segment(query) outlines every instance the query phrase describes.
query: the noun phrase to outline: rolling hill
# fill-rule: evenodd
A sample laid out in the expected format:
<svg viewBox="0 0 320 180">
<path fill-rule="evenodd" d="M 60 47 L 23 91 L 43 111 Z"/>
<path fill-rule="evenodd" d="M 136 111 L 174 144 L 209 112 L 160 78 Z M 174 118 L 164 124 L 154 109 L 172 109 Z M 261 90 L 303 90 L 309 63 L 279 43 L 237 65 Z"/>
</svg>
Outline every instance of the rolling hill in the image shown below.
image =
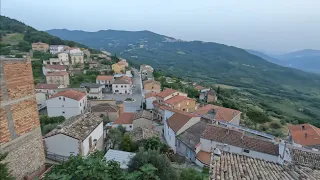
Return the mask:
<svg viewBox="0 0 320 180">
<path fill-rule="evenodd" d="M 220 84 L 228 85 L 240 89 L 240 95 L 234 94 L 232 98 L 240 104 L 244 104 L 257 106 L 266 110 L 275 109 L 278 114 L 277 118 L 284 118 L 289 122 L 302 122 L 307 119 L 320 127 L 320 76 L 315 74 L 274 64 L 256 55 L 249 53 L 245 50 L 235 47 L 211 42 L 191 41 L 183 41 L 148 31 L 138 31 L 134 32 L 130 31 L 103 30 L 95 32 L 73 31 L 65 29 L 54 29 L 46 32 L 63 39 L 75 41 L 97 49 L 103 49 L 121 56 L 136 64 L 148 63 L 157 69 L 168 75 L 175 76 L 209 85 Z"/>
</svg>

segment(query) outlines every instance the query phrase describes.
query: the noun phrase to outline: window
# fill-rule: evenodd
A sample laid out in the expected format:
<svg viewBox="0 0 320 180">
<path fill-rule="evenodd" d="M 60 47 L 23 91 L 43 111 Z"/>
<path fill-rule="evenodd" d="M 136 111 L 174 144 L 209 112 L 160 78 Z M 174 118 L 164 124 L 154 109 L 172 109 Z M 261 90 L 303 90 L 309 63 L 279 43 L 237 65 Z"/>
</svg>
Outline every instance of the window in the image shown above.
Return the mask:
<svg viewBox="0 0 320 180">
<path fill-rule="evenodd" d="M 243 152 L 248 153 L 250 153 L 250 150 L 246 149 L 244 149 Z"/>
<path fill-rule="evenodd" d="M 128 126 L 131 128 L 132 128 L 132 125 Z"/>
<path fill-rule="evenodd" d="M 126 84 L 124 87 L 127 88 Z"/>
<path fill-rule="evenodd" d="M 65 97 L 63 97 L 63 101 L 65 101 Z"/>
<path fill-rule="evenodd" d="M 59 100 L 61 100 L 61 97 L 59 97 Z"/>
<path fill-rule="evenodd" d="M 81 113 L 82 115 L 82 111 L 81 109 Z"/>
<path fill-rule="evenodd" d="M 80 107 L 82 105 L 80 102 Z"/>
<path fill-rule="evenodd" d="M 189 105 L 189 101 L 187 101 L 187 105 Z"/>
<path fill-rule="evenodd" d="M 118 88 L 118 85 L 114 86 L 117 88 Z"/>
<path fill-rule="evenodd" d="M 305 126 L 303 125 L 301 126 L 302 130 L 305 130 Z"/>
<path fill-rule="evenodd" d="M 121 88 L 123 88 L 123 85 L 121 85 Z"/>
<path fill-rule="evenodd" d="M 65 111 L 62 111 L 63 114 L 65 114 Z"/>
</svg>

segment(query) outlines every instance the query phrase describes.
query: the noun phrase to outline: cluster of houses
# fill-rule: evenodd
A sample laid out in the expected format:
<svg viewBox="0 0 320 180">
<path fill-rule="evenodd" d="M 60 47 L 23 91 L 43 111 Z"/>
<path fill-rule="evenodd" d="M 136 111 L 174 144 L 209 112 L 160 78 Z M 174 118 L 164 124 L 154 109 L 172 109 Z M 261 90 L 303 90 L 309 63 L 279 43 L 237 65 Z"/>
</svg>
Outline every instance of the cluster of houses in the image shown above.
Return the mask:
<svg viewBox="0 0 320 180">
<path fill-rule="evenodd" d="M 101 150 L 106 147 L 102 144 L 106 133 L 106 129 L 122 126 L 131 133 L 143 129 L 154 129 L 156 124 L 164 125 L 161 132 L 165 141 L 175 153 L 202 167 L 210 167 L 210 179 L 229 176 L 221 173 L 221 166 L 228 162 L 231 167 L 238 163 L 242 163 L 239 158 L 249 162 L 257 162 L 256 167 L 251 167 L 245 172 L 232 173 L 245 177 L 255 168 L 265 172 L 265 167 L 260 164 L 269 164 L 281 169 L 285 164 L 291 164 L 310 167 L 320 167 L 320 129 L 309 124 L 295 125 L 289 126 L 288 141 L 281 140 L 271 135 L 244 127 L 240 124 L 242 112 L 237 110 L 206 103 L 217 101 L 217 96 L 213 89 L 200 86 L 194 86 L 199 91 L 201 103 L 197 103 L 196 99 L 191 98 L 185 93 L 174 89 L 166 88 L 162 90 L 161 83 L 153 79 L 153 67 L 144 64 L 140 68 L 140 74 L 143 80 L 143 89 L 145 109 L 138 112 L 124 112 L 123 108 L 115 103 L 102 100 L 87 100 L 89 96 L 98 99 L 102 96 L 101 92 L 105 89 L 109 89 L 116 94 L 132 94 L 132 75 L 125 73 L 126 64 L 120 61 L 112 66 L 113 71 L 118 74 L 112 76 L 100 75 L 96 77 L 96 83 L 84 83 L 80 85 L 81 89 L 71 89 L 59 88 L 60 84 L 38 84 L 35 90 L 47 93 L 50 98 L 46 100 L 48 116 L 65 116 L 68 120 L 44 137 L 45 145 L 49 154 L 60 155 L 62 159 L 75 154 L 80 154 L 84 156 L 97 149 Z M 111 123 L 103 124 L 101 117 L 106 117 Z M 133 155 L 122 152 L 118 152 L 128 157 Z M 261 176 L 269 177 L 265 174 L 257 176 L 257 180 Z M 235 162 L 230 164 L 230 158 Z"/>
</svg>

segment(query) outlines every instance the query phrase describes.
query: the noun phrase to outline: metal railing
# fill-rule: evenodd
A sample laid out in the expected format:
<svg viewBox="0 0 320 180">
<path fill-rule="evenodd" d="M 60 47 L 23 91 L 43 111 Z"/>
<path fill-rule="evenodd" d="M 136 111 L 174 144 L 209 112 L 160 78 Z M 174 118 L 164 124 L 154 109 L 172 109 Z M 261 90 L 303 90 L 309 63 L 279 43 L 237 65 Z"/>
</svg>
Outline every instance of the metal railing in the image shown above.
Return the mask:
<svg viewBox="0 0 320 180">
<path fill-rule="evenodd" d="M 46 151 L 46 158 L 47 158 L 54 161 L 59 162 L 63 162 L 68 160 L 70 158 L 67 156 L 60 155 L 50 152 Z"/>
</svg>

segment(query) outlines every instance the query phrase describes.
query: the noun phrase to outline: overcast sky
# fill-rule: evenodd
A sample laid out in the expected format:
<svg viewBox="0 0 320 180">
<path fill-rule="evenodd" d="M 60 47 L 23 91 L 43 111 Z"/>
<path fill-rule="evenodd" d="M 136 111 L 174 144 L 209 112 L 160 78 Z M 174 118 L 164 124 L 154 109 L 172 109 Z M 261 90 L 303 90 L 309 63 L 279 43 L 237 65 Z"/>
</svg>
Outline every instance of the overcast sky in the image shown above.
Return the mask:
<svg viewBox="0 0 320 180">
<path fill-rule="evenodd" d="M 1 14 L 21 21 L 40 30 L 45 30 L 63 28 L 74 30 L 96 31 L 109 29 L 122 30 L 149 30 L 161 34 L 185 40 L 196 40 L 209 41 L 272 53 L 280 53 L 310 48 L 315 49 L 320 49 L 320 0 L 196 0 L 86 0 L 1 0 Z"/>
</svg>

